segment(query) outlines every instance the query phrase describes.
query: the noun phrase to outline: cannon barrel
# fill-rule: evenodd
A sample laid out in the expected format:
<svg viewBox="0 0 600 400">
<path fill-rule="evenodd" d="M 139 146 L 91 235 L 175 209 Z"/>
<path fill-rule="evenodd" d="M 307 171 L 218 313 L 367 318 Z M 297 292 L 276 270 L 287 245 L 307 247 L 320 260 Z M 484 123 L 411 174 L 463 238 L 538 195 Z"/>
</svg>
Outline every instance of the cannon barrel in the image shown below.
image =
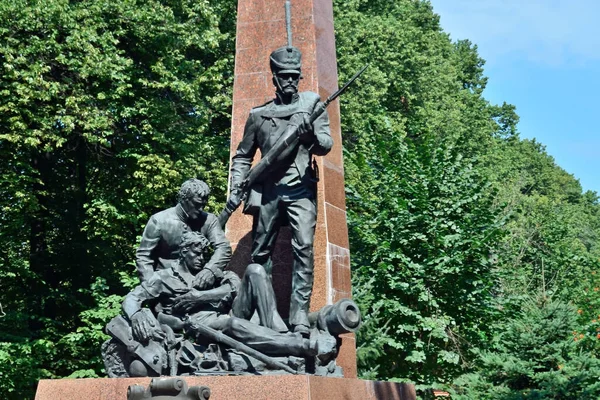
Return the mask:
<svg viewBox="0 0 600 400">
<path fill-rule="evenodd" d="M 150 384 L 150 391 L 153 396 L 176 396 L 187 392 L 187 383 L 182 379 L 175 378 L 165 379 L 161 379 L 153 378 Z"/>
<path fill-rule="evenodd" d="M 361 316 L 360 311 L 355 302 L 350 299 L 343 299 L 332 305 L 324 306 L 321 310 L 309 314 L 309 321 L 312 326 L 316 326 L 320 329 L 328 331 L 331 335 L 339 335 L 344 333 L 355 332 L 360 327 L 361 321 Z"/>
<path fill-rule="evenodd" d="M 190 399 L 197 400 L 206 400 L 210 399 L 211 391 L 208 387 L 204 386 L 195 386 L 190 388 L 188 392 L 188 396 Z"/>
<path fill-rule="evenodd" d="M 127 400 L 143 400 L 145 396 L 146 390 L 146 388 L 142 386 L 138 385 L 132 385 L 128 387 L 127 398 Z"/>
</svg>

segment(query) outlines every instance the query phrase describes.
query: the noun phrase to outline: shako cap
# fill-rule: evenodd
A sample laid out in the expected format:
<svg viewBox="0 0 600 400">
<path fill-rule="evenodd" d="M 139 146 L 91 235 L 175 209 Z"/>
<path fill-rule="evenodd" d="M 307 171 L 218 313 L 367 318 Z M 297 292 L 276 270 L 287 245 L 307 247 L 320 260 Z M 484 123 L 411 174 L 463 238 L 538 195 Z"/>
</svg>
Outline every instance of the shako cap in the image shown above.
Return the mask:
<svg viewBox="0 0 600 400">
<path fill-rule="evenodd" d="M 299 49 L 293 46 L 283 46 L 271 52 L 270 59 L 270 66 L 271 70 L 274 74 L 283 73 L 290 73 L 301 74 L 301 53 Z"/>
</svg>

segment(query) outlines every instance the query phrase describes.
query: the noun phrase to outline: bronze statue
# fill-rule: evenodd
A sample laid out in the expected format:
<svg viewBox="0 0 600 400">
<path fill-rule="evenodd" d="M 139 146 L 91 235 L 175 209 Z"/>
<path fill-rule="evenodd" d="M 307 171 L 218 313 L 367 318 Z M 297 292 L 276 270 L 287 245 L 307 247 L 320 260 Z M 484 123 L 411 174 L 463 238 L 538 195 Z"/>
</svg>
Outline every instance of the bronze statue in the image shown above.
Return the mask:
<svg viewBox="0 0 600 400">
<path fill-rule="evenodd" d="M 334 362 L 341 344 L 340 334 L 356 331 L 360 324 L 360 313 L 354 301 L 344 299 L 315 313 L 308 313 L 313 284 L 313 245 L 317 214 L 316 203 L 318 174 L 314 157 L 326 155 L 333 146 L 326 107 L 361 74 L 364 68 L 345 85 L 322 103 L 317 93 L 297 91 L 301 75 L 301 52 L 291 44 L 289 0 L 286 4 L 289 45 L 274 50 L 269 57 L 275 90 L 275 99 L 250 111 L 242 139 L 232 160 L 230 196 L 225 209 L 218 218 L 204 210 L 210 190 L 204 182 L 192 178 L 181 186 L 178 205 L 151 216 L 135 257 L 141 283 L 123 301 L 123 315 L 113 319 L 105 328 L 112 338 L 103 344 L 102 353 L 107 372 L 112 377 L 229 373 L 286 372 L 341 376 L 341 368 Z M 292 333 L 277 311 L 271 278 L 272 266 L 271 255 L 280 227 L 289 224 L 292 232 L 293 267 L 289 322 Z M 254 214 L 252 261 L 241 280 L 234 272 L 224 270 L 231 257 L 231 248 L 222 231 L 226 221 L 242 201 L 246 201 L 245 212 Z M 258 148 L 263 156 L 255 167 L 250 168 Z M 204 251 L 210 247 L 214 254 L 209 257 Z"/>
<path fill-rule="evenodd" d="M 338 343 L 335 335 L 355 329 L 359 322 L 355 315 L 345 327 L 327 322 L 331 311 L 313 315 L 313 329 L 308 339 L 298 334 L 276 331 L 287 329 L 274 321 L 275 299 L 270 281 L 261 264 L 250 264 L 242 280 L 233 272 L 227 271 L 210 286 L 203 289 L 194 288 L 195 277 L 205 268 L 204 255 L 210 242 L 202 234 L 192 231 L 183 233 L 178 262 L 155 272 L 126 296 L 122 306 L 123 316 L 116 317 L 107 326 L 107 332 L 113 337 L 103 345 L 103 357 L 108 374 L 113 377 L 197 374 L 235 370 L 251 371 L 256 365 L 243 360 L 247 355 L 265 364 L 269 370 L 280 369 L 291 373 L 304 372 L 304 358 L 314 358 L 316 366 L 322 367 L 321 373 L 336 373 L 335 359 Z M 283 362 L 272 357 L 294 357 L 294 361 Z M 257 323 L 248 321 L 256 314 Z M 338 314 L 351 315 L 345 310 Z M 296 364 L 296 370 L 289 364 Z"/>
<path fill-rule="evenodd" d="M 333 144 L 330 134 L 327 106 L 347 89 L 365 70 L 366 65 L 341 88 L 322 102 L 317 94 L 312 92 L 297 92 L 301 74 L 301 51 L 291 44 L 290 2 L 286 0 L 286 19 L 288 35 L 288 44 L 273 51 L 270 56 L 270 65 L 276 90 L 275 99 L 251 110 L 245 126 L 243 137 L 232 160 L 230 194 L 225 208 L 218 218 L 223 228 L 231 215 L 245 200 L 244 213 L 254 214 L 252 262 L 262 264 L 270 277 L 272 270 L 271 256 L 280 227 L 289 223 L 292 234 L 291 245 L 293 253 L 292 288 L 289 323 L 295 331 L 307 336 L 309 323 L 307 318 L 313 283 L 313 246 L 316 223 L 316 203 L 318 175 L 314 156 L 326 156 Z M 261 150 L 262 158 L 255 166 L 251 167 L 257 149 Z"/>
<path fill-rule="evenodd" d="M 307 335 L 309 331 L 308 311 L 313 282 L 313 245 L 316 222 L 316 184 L 318 177 L 313 164 L 313 156 L 322 156 L 329 152 L 333 144 L 330 134 L 328 114 L 324 112 L 311 122 L 310 118 L 321 98 L 314 92 L 297 92 L 301 75 L 301 51 L 289 43 L 273 51 L 270 56 L 270 67 L 273 74 L 272 80 L 276 90 L 274 100 L 251 110 L 246 124 L 243 137 L 232 160 L 231 175 L 231 199 L 238 204 L 241 200 L 242 190 L 257 149 L 266 157 L 274 147 L 282 147 L 288 156 L 276 154 L 267 174 L 263 174 L 260 184 L 254 186 L 246 204 L 246 212 L 256 213 L 252 254 L 252 262 L 263 265 L 270 276 L 272 268 L 271 259 L 272 251 L 281 225 L 289 224 L 292 232 L 293 270 L 289 322 L 295 331 Z M 292 138 L 298 138 L 288 145 L 280 146 L 280 139 L 289 133 L 293 132 Z"/>
<path fill-rule="evenodd" d="M 224 269 L 231 257 L 231 247 L 217 219 L 214 215 L 203 210 L 207 202 L 210 190 L 206 183 L 197 179 L 190 179 L 183 183 L 179 192 L 177 205 L 153 215 L 147 224 L 143 233 L 141 242 L 136 253 L 136 265 L 141 282 L 147 281 L 153 274 L 157 270 L 169 268 L 173 263 L 177 263 L 180 242 L 184 232 L 195 231 L 202 233 L 209 241 L 213 249 L 214 253 L 202 271 L 197 275 L 195 287 L 203 288 L 212 285 L 216 279 L 222 278 Z"/>
</svg>

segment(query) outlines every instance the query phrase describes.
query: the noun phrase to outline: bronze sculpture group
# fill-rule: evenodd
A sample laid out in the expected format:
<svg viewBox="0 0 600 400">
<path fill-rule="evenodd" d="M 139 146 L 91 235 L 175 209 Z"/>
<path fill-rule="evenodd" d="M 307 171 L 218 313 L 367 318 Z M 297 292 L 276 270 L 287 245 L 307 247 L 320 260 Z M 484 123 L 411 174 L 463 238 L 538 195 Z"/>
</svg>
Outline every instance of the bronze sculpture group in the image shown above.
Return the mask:
<svg viewBox="0 0 600 400">
<path fill-rule="evenodd" d="M 177 205 L 153 215 L 146 226 L 135 258 L 141 283 L 127 295 L 122 305 L 123 313 L 108 324 L 105 331 L 112 337 L 101 346 L 106 371 L 110 377 L 247 373 L 306 373 L 341 376 L 342 372 L 335 362 L 341 343 L 340 334 L 356 330 L 360 324 L 360 313 L 352 300 L 344 300 L 309 314 L 309 305 L 313 284 L 313 245 L 316 222 L 316 183 L 318 178 L 312 157 L 326 155 L 333 145 L 325 106 L 349 85 L 323 103 L 315 92 L 297 92 L 301 74 L 301 52 L 293 46 L 288 32 L 288 45 L 271 52 L 270 63 L 276 94 L 273 100 L 251 110 L 246 124 L 243 137 L 232 160 L 230 194 L 225 211 L 218 217 L 204 211 L 210 191 L 206 183 L 197 179 L 189 179 L 181 186 Z M 278 312 L 273 288 L 271 256 L 279 227 L 290 224 L 292 234 L 291 245 L 293 253 L 292 286 L 289 318 L 285 321 Z M 241 277 L 225 268 L 231 258 L 231 247 L 223 231 L 228 218 L 243 201 L 247 202 L 243 211 L 254 216 L 251 262 Z M 257 149 L 261 150 L 262 159 L 256 167 L 251 167 Z"/>
<path fill-rule="evenodd" d="M 103 353 L 108 374 L 115 377 L 221 373 L 228 371 L 251 372 L 267 368 L 295 373 L 306 371 L 302 358 L 315 357 L 317 367 L 327 366 L 334 373 L 334 365 L 329 365 L 336 352 L 337 341 L 328 331 L 315 328 L 308 338 L 288 331 L 284 322 L 275 320 L 275 299 L 271 282 L 263 267 L 258 264 L 249 264 L 241 280 L 233 271 L 224 271 L 206 287 L 197 278 L 206 268 L 205 254 L 211 242 L 201 233 L 190 230 L 183 233 L 177 262 L 156 271 L 128 294 L 122 304 L 123 314 L 113 319 L 107 326 L 107 331 L 113 338 L 104 344 Z M 257 322 L 249 321 L 256 312 Z M 288 357 L 285 361 L 272 357 Z"/>
</svg>

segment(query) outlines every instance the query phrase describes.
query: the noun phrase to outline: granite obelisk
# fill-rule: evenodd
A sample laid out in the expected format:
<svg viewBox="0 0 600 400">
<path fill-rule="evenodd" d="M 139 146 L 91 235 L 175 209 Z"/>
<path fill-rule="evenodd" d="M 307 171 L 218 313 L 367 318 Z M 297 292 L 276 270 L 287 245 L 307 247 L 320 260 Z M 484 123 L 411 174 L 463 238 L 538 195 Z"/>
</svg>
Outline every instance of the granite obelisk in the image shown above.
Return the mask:
<svg viewBox="0 0 600 400">
<path fill-rule="evenodd" d="M 311 301 L 311 311 L 351 295 L 350 278 L 350 259 L 345 207 L 344 179 L 339 110 L 339 105 L 337 101 L 328 107 L 331 130 L 334 146 L 326 157 L 317 157 L 319 174 L 317 207 L 318 212 L 314 251 L 315 256 L 314 283 Z M 269 68 L 269 55 L 275 49 L 286 43 L 284 0 L 238 0 L 238 9 L 231 145 L 232 156 L 242 137 L 246 120 L 251 109 L 272 99 L 274 95 L 271 72 Z M 338 89 L 338 82 L 333 17 L 333 5 L 331 0 L 292 0 L 292 28 L 295 46 L 301 50 L 303 58 L 301 89 L 318 93 L 323 100 Z M 287 315 L 291 288 L 290 279 L 292 261 L 289 232 L 281 230 L 273 258 L 273 280 L 278 299 L 278 307 L 283 315 Z M 252 218 L 238 210 L 228 222 L 226 233 L 234 248 L 233 269 L 241 273 L 250 258 Z M 353 334 L 343 336 L 343 343 L 338 362 L 343 368 L 345 377 L 356 377 L 355 340 Z"/>
</svg>

